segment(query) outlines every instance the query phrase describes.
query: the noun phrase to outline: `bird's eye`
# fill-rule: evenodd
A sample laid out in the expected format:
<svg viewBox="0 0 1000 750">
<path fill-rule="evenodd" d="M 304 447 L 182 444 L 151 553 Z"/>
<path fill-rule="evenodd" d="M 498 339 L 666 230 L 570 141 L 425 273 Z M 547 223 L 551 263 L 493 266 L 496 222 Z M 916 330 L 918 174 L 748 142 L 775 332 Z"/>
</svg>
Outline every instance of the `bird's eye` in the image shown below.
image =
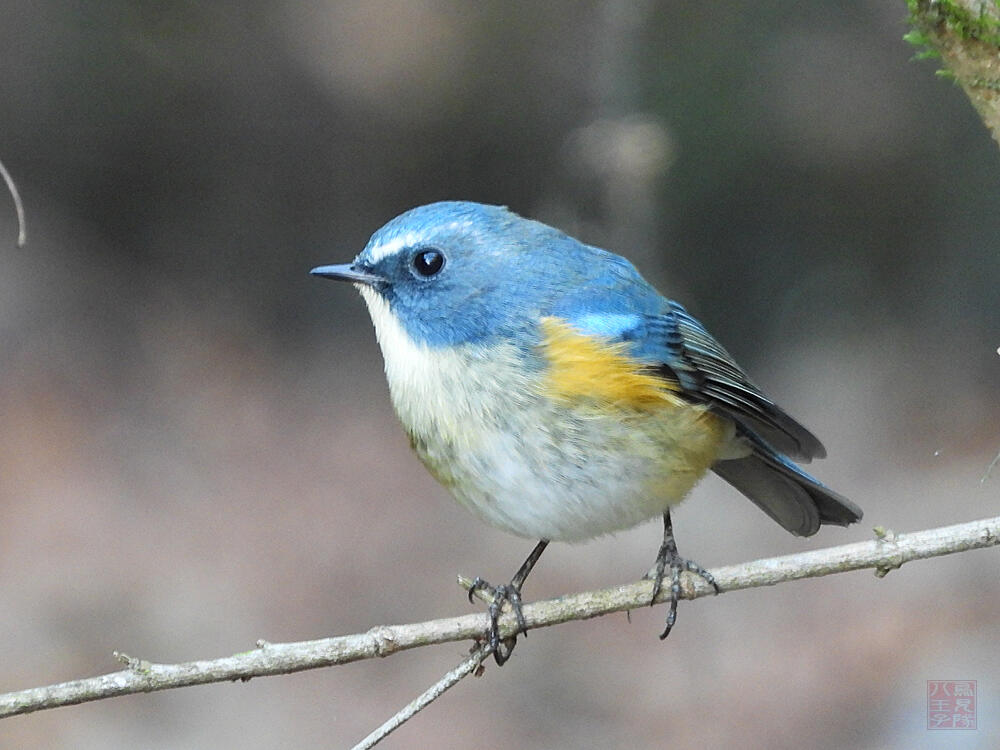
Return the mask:
<svg viewBox="0 0 1000 750">
<path fill-rule="evenodd" d="M 434 249 L 425 249 L 417 252 L 412 259 L 412 266 L 415 273 L 422 277 L 429 278 L 439 273 L 443 268 L 445 264 L 445 256 L 441 251 Z"/>
</svg>

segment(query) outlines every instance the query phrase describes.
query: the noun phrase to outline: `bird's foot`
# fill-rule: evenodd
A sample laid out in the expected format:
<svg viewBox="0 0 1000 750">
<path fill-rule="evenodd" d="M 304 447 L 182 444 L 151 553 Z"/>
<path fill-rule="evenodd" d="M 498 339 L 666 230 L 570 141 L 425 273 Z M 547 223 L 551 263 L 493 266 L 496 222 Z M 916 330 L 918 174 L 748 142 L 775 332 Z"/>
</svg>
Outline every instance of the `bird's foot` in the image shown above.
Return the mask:
<svg viewBox="0 0 1000 750">
<path fill-rule="evenodd" d="M 659 636 L 661 640 L 667 637 L 676 621 L 678 604 L 681 592 L 680 575 L 681 571 L 687 571 L 699 576 L 714 588 L 716 594 L 721 593 L 721 589 L 710 572 L 694 561 L 681 557 L 676 546 L 668 513 L 665 517 L 665 530 L 664 539 L 657 556 L 654 567 L 645 577 L 653 579 L 653 588 L 650 605 L 654 605 L 662 590 L 668 568 L 670 572 L 670 608 L 665 624 L 665 629 Z"/>
<path fill-rule="evenodd" d="M 520 588 L 512 581 L 510 584 L 493 586 L 480 577 L 476 577 L 473 581 L 468 593 L 470 604 L 473 600 L 473 596 L 476 591 L 485 591 L 492 597 L 488 609 L 490 623 L 486 636 L 486 640 L 492 651 L 497 665 L 502 666 L 509 659 L 516 644 L 516 639 L 519 634 L 527 634 L 526 623 L 523 614 Z M 509 604 L 516 618 L 518 627 L 514 634 L 504 639 L 500 639 L 498 623 L 505 602 Z"/>
</svg>

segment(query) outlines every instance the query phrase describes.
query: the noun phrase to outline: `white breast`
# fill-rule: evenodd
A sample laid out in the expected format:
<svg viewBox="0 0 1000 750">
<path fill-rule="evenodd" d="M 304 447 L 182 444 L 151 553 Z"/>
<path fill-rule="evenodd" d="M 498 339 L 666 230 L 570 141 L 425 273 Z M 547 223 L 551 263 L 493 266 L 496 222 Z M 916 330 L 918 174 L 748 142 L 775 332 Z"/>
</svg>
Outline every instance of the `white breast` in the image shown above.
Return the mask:
<svg viewBox="0 0 1000 750">
<path fill-rule="evenodd" d="M 468 344 L 435 349 L 413 341 L 381 295 L 369 287 L 359 286 L 373 319 L 394 407 L 422 461 L 459 501 L 490 524 L 527 538 L 576 541 L 627 528 L 658 515 L 685 496 L 703 472 L 691 473 L 685 453 L 689 444 L 693 447 L 690 416 L 679 415 L 676 420 L 646 415 L 601 414 L 557 404 L 542 395 L 542 373 L 525 365 L 514 346 L 501 344 L 488 347 Z"/>
<path fill-rule="evenodd" d="M 530 378 L 521 366 L 513 347 L 503 345 L 486 350 L 468 345 L 445 348 L 433 348 L 415 341 L 404 329 L 384 298 L 368 286 L 357 285 L 367 304 L 384 358 L 386 376 L 395 408 L 407 431 L 422 436 L 441 431 L 455 440 L 462 433 L 474 433 L 478 424 L 497 412 L 496 395 L 504 393 L 510 409 L 531 397 Z"/>
</svg>

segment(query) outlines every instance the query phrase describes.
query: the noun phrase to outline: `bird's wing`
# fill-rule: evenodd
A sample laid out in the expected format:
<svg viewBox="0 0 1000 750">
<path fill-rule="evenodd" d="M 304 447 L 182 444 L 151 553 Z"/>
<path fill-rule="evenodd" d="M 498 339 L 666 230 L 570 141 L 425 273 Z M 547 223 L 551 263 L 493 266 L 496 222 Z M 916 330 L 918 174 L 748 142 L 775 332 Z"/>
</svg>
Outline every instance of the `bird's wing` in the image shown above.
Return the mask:
<svg viewBox="0 0 1000 750">
<path fill-rule="evenodd" d="M 569 322 L 583 333 L 629 344 L 633 355 L 666 381 L 671 390 L 695 403 L 707 404 L 713 411 L 728 416 L 743 427 L 755 433 L 777 450 L 796 460 L 805 461 L 826 456 L 825 449 L 816 437 L 767 397 L 750 379 L 732 357 L 682 305 L 659 297 L 656 311 L 622 309 L 601 313 L 577 313 Z"/>
</svg>

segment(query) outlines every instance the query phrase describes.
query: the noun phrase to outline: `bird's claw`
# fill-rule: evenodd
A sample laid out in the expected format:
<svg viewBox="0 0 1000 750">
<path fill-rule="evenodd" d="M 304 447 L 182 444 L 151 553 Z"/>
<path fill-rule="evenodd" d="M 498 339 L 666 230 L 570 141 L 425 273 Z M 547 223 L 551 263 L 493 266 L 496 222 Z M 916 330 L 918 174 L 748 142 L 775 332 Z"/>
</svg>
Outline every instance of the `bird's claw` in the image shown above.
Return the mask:
<svg viewBox="0 0 1000 750">
<path fill-rule="evenodd" d="M 497 665 L 501 666 L 509 659 L 516 644 L 516 639 L 519 634 L 527 635 L 527 627 L 523 614 L 521 596 L 519 588 L 513 584 L 493 586 L 481 578 L 476 576 L 469 590 L 469 599 L 471 603 L 475 591 L 484 591 L 493 595 L 488 610 L 490 621 L 486 636 L 486 640 L 493 653 Z M 504 639 L 500 639 L 498 622 L 503 610 L 503 606 L 505 602 L 509 603 L 517 621 L 517 629 L 514 634 Z"/>
<path fill-rule="evenodd" d="M 663 583 L 668 567 L 670 572 L 670 607 L 663 632 L 659 636 L 661 640 L 665 639 L 669 634 L 676 621 L 678 604 L 681 592 L 680 575 L 682 571 L 687 571 L 700 577 L 713 587 L 716 594 L 721 593 L 721 589 L 710 572 L 694 561 L 681 557 L 675 543 L 669 512 L 664 517 L 664 539 L 657 556 L 654 569 L 646 576 L 654 581 L 650 605 L 654 605 L 662 590 Z"/>
<path fill-rule="evenodd" d="M 678 604 L 681 592 L 680 573 L 685 570 L 699 576 L 713 587 L 716 594 L 721 593 L 721 589 L 710 572 L 694 561 L 677 556 L 672 559 L 657 560 L 656 571 L 652 577 L 653 583 L 653 588 L 650 605 L 655 604 L 662 590 L 667 568 L 669 565 L 670 577 L 670 608 L 665 623 L 665 628 L 659 637 L 662 641 L 668 636 L 676 621 Z"/>
</svg>

